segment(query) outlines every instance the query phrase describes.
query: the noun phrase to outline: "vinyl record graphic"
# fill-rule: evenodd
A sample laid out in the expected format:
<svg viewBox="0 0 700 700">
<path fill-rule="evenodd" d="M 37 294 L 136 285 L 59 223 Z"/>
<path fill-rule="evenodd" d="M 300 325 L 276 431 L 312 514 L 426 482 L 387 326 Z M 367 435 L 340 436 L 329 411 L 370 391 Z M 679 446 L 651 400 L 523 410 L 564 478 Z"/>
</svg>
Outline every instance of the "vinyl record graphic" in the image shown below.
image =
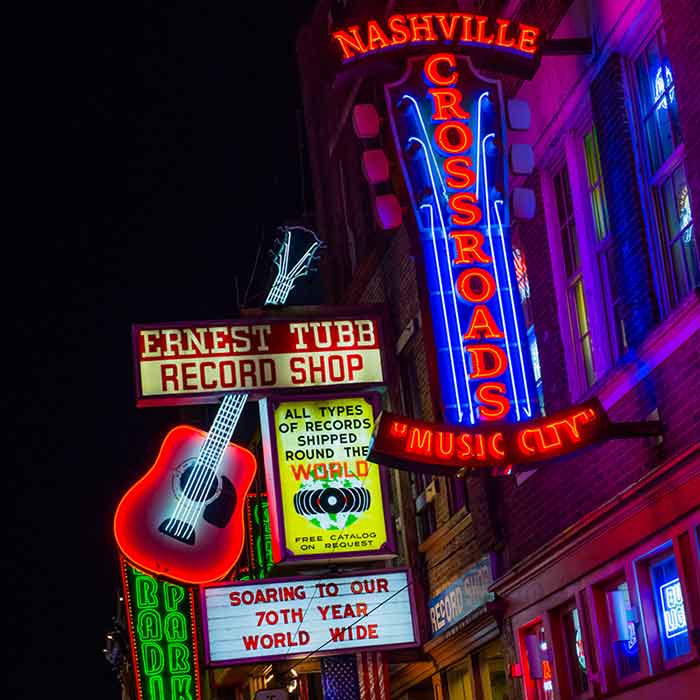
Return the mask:
<svg viewBox="0 0 700 700">
<path fill-rule="evenodd" d="M 329 487 L 317 489 L 303 489 L 294 494 L 294 506 L 297 513 L 306 517 L 320 515 L 347 513 L 358 514 L 368 510 L 371 502 L 370 493 L 365 487 Z"/>
</svg>

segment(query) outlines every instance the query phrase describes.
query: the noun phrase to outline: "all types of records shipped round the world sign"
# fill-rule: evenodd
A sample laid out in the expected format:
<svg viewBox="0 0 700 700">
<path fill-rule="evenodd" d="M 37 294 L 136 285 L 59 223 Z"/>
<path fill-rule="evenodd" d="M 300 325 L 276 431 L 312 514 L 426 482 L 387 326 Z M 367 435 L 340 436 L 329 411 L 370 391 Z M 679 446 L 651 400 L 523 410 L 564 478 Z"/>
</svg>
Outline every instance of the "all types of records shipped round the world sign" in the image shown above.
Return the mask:
<svg viewBox="0 0 700 700">
<path fill-rule="evenodd" d="M 387 486 L 383 469 L 367 459 L 368 449 L 380 403 L 377 393 L 338 395 L 329 398 L 301 397 L 285 400 L 262 400 L 260 406 L 266 474 L 270 498 L 270 520 L 275 561 L 313 560 L 318 561 L 379 559 L 392 556 L 394 551 L 390 525 L 387 520 L 384 498 Z"/>
</svg>

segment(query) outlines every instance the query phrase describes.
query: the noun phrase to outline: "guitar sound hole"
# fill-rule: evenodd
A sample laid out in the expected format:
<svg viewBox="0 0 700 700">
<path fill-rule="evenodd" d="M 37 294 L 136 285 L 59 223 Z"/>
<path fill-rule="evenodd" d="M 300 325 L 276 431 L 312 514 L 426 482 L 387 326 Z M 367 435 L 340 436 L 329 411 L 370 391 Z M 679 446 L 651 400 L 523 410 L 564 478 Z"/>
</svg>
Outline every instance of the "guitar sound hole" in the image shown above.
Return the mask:
<svg viewBox="0 0 700 700">
<path fill-rule="evenodd" d="M 194 472 L 195 468 L 193 463 L 193 465 L 186 467 L 179 477 L 179 487 L 182 495 L 190 500 L 198 502 L 209 501 L 217 494 L 218 479 L 212 469 L 208 468 L 201 468 Z M 190 479 L 194 474 L 194 482 L 190 485 Z"/>
</svg>

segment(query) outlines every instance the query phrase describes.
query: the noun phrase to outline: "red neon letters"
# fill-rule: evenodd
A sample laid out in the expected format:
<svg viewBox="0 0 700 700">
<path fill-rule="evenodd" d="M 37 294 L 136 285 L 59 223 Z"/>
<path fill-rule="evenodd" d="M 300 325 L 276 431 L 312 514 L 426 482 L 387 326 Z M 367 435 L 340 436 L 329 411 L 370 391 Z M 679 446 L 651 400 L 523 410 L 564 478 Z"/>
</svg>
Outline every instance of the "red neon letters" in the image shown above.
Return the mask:
<svg viewBox="0 0 700 700">
<path fill-rule="evenodd" d="M 355 25 L 333 32 L 331 36 L 339 48 L 344 63 L 362 56 L 411 44 L 422 45 L 445 41 L 469 45 L 494 46 L 529 58 L 540 50 L 539 40 L 540 29 L 523 24 L 515 25 L 508 19 L 491 19 L 485 16 L 460 13 L 422 13 L 418 14 L 394 14 L 387 19 L 385 31 L 376 19 L 368 21 L 364 30 Z M 454 83 L 441 83 L 429 76 L 435 84 L 449 85 Z"/>
<path fill-rule="evenodd" d="M 564 455 L 601 439 L 610 433 L 610 422 L 597 399 L 585 403 L 543 418 L 536 419 L 523 423 L 502 423 L 488 427 L 467 429 L 463 426 L 429 423 L 384 412 L 376 429 L 376 434 L 368 459 L 387 463 L 410 470 L 453 474 L 459 470 L 486 467 L 502 467 L 515 464 L 536 462 Z M 487 378 L 506 361 L 499 354 L 501 349 L 493 350 L 489 345 L 472 346 L 470 355 L 477 358 L 474 363 L 481 373 L 479 378 Z M 487 382 L 479 384 L 479 390 L 487 394 L 488 405 L 484 410 L 498 412 L 498 404 L 503 398 L 498 382 Z"/>
</svg>

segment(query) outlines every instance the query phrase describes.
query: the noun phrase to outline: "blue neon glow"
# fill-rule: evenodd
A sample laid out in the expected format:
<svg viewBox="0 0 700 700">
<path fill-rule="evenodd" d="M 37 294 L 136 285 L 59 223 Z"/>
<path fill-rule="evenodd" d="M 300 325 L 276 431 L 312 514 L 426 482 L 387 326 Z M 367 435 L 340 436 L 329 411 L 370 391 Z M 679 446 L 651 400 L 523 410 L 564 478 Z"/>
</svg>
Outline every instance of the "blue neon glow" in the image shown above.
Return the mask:
<svg viewBox="0 0 700 700">
<path fill-rule="evenodd" d="M 679 578 L 675 578 L 659 587 L 659 595 L 662 607 L 664 634 L 668 640 L 683 634 L 687 634 L 687 623 L 681 587 Z"/>
<path fill-rule="evenodd" d="M 425 142 L 420 141 L 425 149 L 427 143 L 427 145 L 436 173 L 440 179 L 441 191 L 446 202 L 448 198 L 446 188 L 443 180 L 439 175 L 440 171 L 427 129 L 421 113 L 418 104 L 414 98 L 408 94 L 404 94 L 401 99 L 408 99 L 413 105 L 422 130 Z"/>
<path fill-rule="evenodd" d="M 426 90 L 419 62 L 412 63 L 413 73 L 399 82 L 385 88 L 391 111 L 392 124 L 420 234 L 441 388 L 444 417 L 447 422 L 475 424 L 481 420 L 476 394 L 480 381 L 472 378 L 467 348 L 484 342 L 501 348 L 508 364 L 502 374 L 490 379 L 505 384 L 510 408 L 504 420 L 519 421 L 535 414 L 535 382 L 509 235 L 504 111 L 499 91 L 490 83 L 474 75 L 469 64 L 460 61 L 460 79 L 457 87 L 463 95 L 461 109 L 474 115 L 476 138 L 468 150 L 458 155 L 469 158 L 475 181 L 465 190 L 474 194 L 474 202 L 482 211 L 482 222 L 472 226 L 454 226 L 450 217 L 454 212 L 448 205 L 450 196 L 460 188 L 448 188 L 443 164 L 448 156 L 434 144 L 433 99 Z M 472 266 L 489 271 L 495 284 L 495 296 L 484 302 L 502 334 L 501 338 L 485 341 L 465 340 L 464 334 L 470 325 L 475 306 L 457 292 L 455 282 L 466 265 L 453 263 L 458 254 L 457 241 L 451 237 L 453 231 L 479 231 L 483 237 L 483 252 L 490 255 L 490 263 L 473 262 Z"/>
<path fill-rule="evenodd" d="M 465 354 L 461 350 L 462 329 L 454 290 L 455 286 L 452 267 L 449 263 L 450 257 L 448 242 L 447 231 L 442 211 L 437 195 L 437 188 L 430 163 L 426 155 L 426 166 L 430 181 L 433 195 L 440 222 L 451 286 L 450 287 L 454 314 L 458 335 L 460 352 L 466 384 L 466 388 L 471 422 L 474 423 L 474 417 L 471 394 L 469 387 L 469 374 L 466 364 Z M 431 239 L 434 243 L 436 268 L 441 294 L 444 295 L 442 280 L 439 267 L 439 260 L 435 238 L 435 227 L 431 224 Z M 459 424 L 463 421 L 462 401 L 457 380 L 455 375 L 455 398 Z M 448 323 L 445 327 L 447 335 L 447 346 L 453 364 L 453 344 L 450 337 L 452 334 Z M 408 143 L 415 142 L 420 144 L 424 152 L 427 152 L 426 144 L 418 138 L 410 136 Z"/>
</svg>

